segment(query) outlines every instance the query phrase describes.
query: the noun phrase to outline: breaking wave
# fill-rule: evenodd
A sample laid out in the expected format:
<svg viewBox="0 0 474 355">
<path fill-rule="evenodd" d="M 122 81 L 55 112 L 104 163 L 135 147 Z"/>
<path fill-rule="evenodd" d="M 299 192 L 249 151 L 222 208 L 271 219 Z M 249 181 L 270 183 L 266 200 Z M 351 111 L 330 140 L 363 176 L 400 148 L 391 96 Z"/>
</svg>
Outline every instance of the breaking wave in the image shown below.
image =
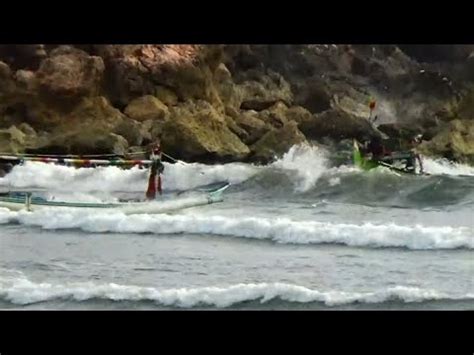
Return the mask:
<svg viewBox="0 0 474 355">
<path fill-rule="evenodd" d="M 0 278 L 0 299 L 7 302 L 18 305 L 26 305 L 34 303 L 61 300 L 85 301 L 95 299 L 100 299 L 118 302 L 123 301 L 150 301 L 163 306 L 169 306 L 181 308 L 203 307 L 210 306 L 220 308 L 230 307 L 244 302 L 257 301 L 262 304 L 275 300 L 280 300 L 295 303 L 322 303 L 327 306 L 335 306 L 354 303 L 377 304 L 387 302 L 418 303 L 427 301 L 474 300 L 474 294 L 458 295 L 452 295 L 434 290 L 414 287 L 399 286 L 368 292 L 321 291 L 301 286 L 284 283 L 237 284 L 221 287 L 209 287 L 164 289 L 127 285 L 121 285 L 113 283 L 98 284 L 91 282 L 81 282 L 62 284 L 44 283 L 35 283 L 24 277 Z"/>
<path fill-rule="evenodd" d="M 466 227 L 407 225 L 366 223 L 362 224 L 335 223 L 312 221 L 297 221 L 286 218 L 247 217 L 235 218 L 225 216 L 190 214 L 178 214 L 174 215 L 160 214 L 127 215 L 114 211 L 91 213 L 84 211 L 66 210 L 60 214 L 55 210 L 42 210 L 35 212 L 14 212 L 0 209 L 0 223 L 18 223 L 30 226 L 38 226 L 45 229 L 79 229 L 87 232 L 100 233 L 110 232 L 121 233 L 147 233 L 160 235 L 167 234 L 203 234 L 268 240 L 279 243 L 292 244 L 324 244 L 328 243 L 362 247 L 398 247 L 412 249 L 441 249 L 474 248 L 474 228 Z"/>
</svg>

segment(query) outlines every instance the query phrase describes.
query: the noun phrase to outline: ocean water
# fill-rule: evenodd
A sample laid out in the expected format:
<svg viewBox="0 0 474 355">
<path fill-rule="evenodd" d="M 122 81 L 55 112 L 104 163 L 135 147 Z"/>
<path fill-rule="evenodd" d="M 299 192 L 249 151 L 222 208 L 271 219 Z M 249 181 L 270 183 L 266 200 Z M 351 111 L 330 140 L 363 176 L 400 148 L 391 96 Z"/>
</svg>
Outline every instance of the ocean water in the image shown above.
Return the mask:
<svg viewBox="0 0 474 355">
<path fill-rule="evenodd" d="M 226 180 L 232 183 L 222 203 L 180 210 L 170 213 L 126 215 L 117 211 L 98 211 L 56 209 L 31 212 L 15 212 L 0 208 L 0 309 L 392 309 L 474 309 L 474 167 L 425 158 L 425 169 L 432 176 L 402 176 L 382 168 L 365 173 L 347 165 L 334 166 L 329 152 L 320 147 L 296 146 L 276 162 L 265 166 L 237 163 L 218 165 L 188 164 L 166 164 L 163 183 L 168 199 L 177 193 L 211 183 Z M 75 168 L 27 162 L 0 180 L 0 185 L 48 188 L 47 197 L 75 201 L 113 201 L 122 196 L 141 197 L 146 187 L 148 171 L 137 169 L 123 170 L 115 167 Z"/>
</svg>

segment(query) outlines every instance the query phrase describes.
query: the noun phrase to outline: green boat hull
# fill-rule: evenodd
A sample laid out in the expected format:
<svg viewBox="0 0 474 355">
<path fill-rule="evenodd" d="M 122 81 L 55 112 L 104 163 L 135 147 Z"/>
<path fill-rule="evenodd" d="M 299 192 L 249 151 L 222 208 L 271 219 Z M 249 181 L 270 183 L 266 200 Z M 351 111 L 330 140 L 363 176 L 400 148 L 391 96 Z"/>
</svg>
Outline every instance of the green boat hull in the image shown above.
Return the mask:
<svg viewBox="0 0 474 355">
<path fill-rule="evenodd" d="M 353 144 L 353 162 L 355 166 L 365 171 L 371 170 L 380 166 L 387 168 L 395 172 L 400 173 L 412 175 L 431 175 L 426 173 L 417 173 L 415 167 L 411 170 L 402 167 L 398 167 L 383 161 L 368 159 L 364 158 L 362 154 L 356 141 L 354 139 Z M 407 152 L 396 152 L 391 155 L 394 161 L 403 161 L 403 159 L 410 158 L 411 153 Z"/>
<path fill-rule="evenodd" d="M 354 139 L 353 158 L 353 162 L 355 166 L 363 170 L 370 170 L 380 166 L 379 162 L 373 160 L 365 159 L 360 151 L 359 147 L 356 141 Z"/>
</svg>

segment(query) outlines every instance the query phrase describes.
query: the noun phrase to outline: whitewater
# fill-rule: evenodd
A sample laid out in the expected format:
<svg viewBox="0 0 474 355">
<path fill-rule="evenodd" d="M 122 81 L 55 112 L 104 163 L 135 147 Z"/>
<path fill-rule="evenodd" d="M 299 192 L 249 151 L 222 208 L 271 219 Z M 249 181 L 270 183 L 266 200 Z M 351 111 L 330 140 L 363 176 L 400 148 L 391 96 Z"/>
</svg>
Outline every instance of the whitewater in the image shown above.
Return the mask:
<svg viewBox="0 0 474 355">
<path fill-rule="evenodd" d="M 12 211 L 0 208 L 0 308 L 43 309 L 474 309 L 474 167 L 438 159 L 424 158 L 424 167 L 431 176 L 402 176 L 383 168 L 362 172 L 347 163 L 335 163 L 334 152 L 319 146 L 304 145 L 294 147 L 280 159 L 268 165 L 236 163 L 208 165 L 195 163 L 165 164 L 163 205 L 172 204 L 175 194 L 225 180 L 231 183 L 222 203 L 173 211 L 168 213 L 126 215 L 117 211 L 58 210 Z M 0 189 L 31 188 L 46 189 L 42 197 L 65 201 L 112 202 L 124 197 L 141 198 L 146 188 L 148 171 L 140 168 L 122 169 L 116 167 L 78 168 L 27 162 L 16 167 L 0 181 Z"/>
</svg>

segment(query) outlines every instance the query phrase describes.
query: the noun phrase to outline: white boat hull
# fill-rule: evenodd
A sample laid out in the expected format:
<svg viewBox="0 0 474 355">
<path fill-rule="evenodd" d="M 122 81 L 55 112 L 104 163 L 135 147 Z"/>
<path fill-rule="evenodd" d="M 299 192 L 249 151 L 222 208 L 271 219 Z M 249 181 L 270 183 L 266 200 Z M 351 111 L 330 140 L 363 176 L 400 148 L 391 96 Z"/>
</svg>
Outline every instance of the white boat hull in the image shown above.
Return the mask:
<svg viewBox="0 0 474 355">
<path fill-rule="evenodd" d="M 7 196 L 0 196 L 0 207 L 6 208 L 13 211 L 18 211 L 22 210 L 35 211 L 57 209 L 75 209 L 91 211 L 115 211 L 127 214 L 147 214 L 164 213 L 176 210 L 187 208 L 200 206 L 219 202 L 223 201 L 222 193 L 230 185 L 226 185 L 214 191 L 202 195 L 179 198 L 174 200 L 137 202 L 109 203 L 92 203 L 72 202 L 50 201 L 44 201 L 32 199 L 28 200 L 28 197 L 22 198 Z"/>
</svg>

